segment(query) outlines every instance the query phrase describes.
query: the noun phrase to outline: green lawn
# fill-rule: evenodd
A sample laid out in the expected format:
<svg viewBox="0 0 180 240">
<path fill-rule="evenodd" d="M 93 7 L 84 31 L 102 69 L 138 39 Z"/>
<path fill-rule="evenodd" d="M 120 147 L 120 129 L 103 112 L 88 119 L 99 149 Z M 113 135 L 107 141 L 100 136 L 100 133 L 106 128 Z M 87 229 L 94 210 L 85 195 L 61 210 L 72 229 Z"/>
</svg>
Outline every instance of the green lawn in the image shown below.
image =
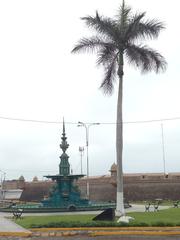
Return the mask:
<svg viewBox="0 0 180 240">
<path fill-rule="evenodd" d="M 127 224 L 117 224 L 117 222 L 92 221 L 92 218 L 96 215 L 61 215 L 58 216 L 43 216 L 23 217 L 22 219 L 16 220 L 16 223 L 26 228 L 39 227 L 76 227 L 87 226 L 91 227 L 96 226 L 124 226 Z M 163 210 L 156 212 L 152 212 L 132 213 L 128 213 L 128 215 L 133 217 L 136 219 L 132 221 L 131 221 L 129 225 L 130 226 L 180 226 L 180 209 L 178 208 L 172 208 L 164 210 Z"/>
<path fill-rule="evenodd" d="M 164 210 L 163 210 L 156 212 L 152 212 L 132 213 L 127 214 L 135 218 L 134 225 L 137 221 L 137 223 L 141 223 L 141 222 L 145 223 L 149 225 L 155 225 L 158 223 L 160 226 L 160 223 L 170 223 L 169 226 L 170 224 L 179 225 L 180 227 L 180 209 L 178 208 L 172 208 Z"/>
<path fill-rule="evenodd" d="M 50 225 L 56 224 L 54 225 L 56 225 L 64 223 L 72 223 L 70 225 L 76 222 L 81 223 L 83 224 L 84 222 L 87 223 L 92 222 L 92 218 L 96 216 L 94 215 L 57 215 L 55 216 L 32 216 L 24 217 L 21 219 L 16 220 L 15 222 L 22 226 L 26 228 L 30 228 L 33 226 L 34 228 L 35 224 L 37 226 L 41 225 L 43 226 L 51 224 Z M 68 225 L 70 224 L 66 224 Z"/>
</svg>

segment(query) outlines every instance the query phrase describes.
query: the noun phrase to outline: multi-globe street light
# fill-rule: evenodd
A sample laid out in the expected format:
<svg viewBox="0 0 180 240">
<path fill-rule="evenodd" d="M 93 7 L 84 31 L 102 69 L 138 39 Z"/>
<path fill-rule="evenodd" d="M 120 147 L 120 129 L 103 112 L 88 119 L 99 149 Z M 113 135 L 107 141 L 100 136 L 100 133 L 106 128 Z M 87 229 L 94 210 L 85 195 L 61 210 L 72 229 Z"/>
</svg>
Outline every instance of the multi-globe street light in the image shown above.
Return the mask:
<svg viewBox="0 0 180 240">
<path fill-rule="evenodd" d="M 4 200 L 5 196 L 5 191 L 4 187 L 6 174 L 4 171 L 0 170 L 1 176 L 1 192 L 2 200 Z"/>
<path fill-rule="evenodd" d="M 81 174 L 83 174 L 82 162 L 82 158 L 84 153 L 84 147 L 79 146 L 80 157 L 81 161 Z"/>
<path fill-rule="evenodd" d="M 84 127 L 86 131 L 86 150 L 87 166 L 87 186 L 86 191 L 87 195 L 87 199 L 89 199 L 89 148 L 88 150 L 89 144 L 89 128 L 94 125 L 98 125 L 101 123 L 91 123 L 87 124 L 83 122 L 81 122 L 79 121 L 77 126 L 80 127 Z"/>
</svg>

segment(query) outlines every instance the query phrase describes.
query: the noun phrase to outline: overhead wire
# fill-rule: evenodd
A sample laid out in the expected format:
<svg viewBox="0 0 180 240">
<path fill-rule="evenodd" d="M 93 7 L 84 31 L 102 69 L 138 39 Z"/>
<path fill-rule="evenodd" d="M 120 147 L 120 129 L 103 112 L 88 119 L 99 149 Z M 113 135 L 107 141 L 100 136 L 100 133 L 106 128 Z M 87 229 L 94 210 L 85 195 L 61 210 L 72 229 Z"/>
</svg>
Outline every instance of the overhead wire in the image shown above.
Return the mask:
<svg viewBox="0 0 180 240">
<path fill-rule="evenodd" d="M 55 121 L 39 120 L 31 119 L 17 118 L 2 116 L 0 116 L 0 119 L 5 120 L 15 121 L 28 122 L 36 123 L 49 124 L 61 124 L 64 122 L 62 121 Z M 172 118 L 168 118 L 154 119 L 146 120 L 128 121 L 124 121 L 123 124 L 134 124 L 147 123 L 162 122 L 160 123 L 167 121 L 171 121 L 180 120 L 180 117 L 170 117 Z M 116 123 L 112 122 L 99 122 L 99 124 L 104 125 L 116 125 Z M 35 173 L 37 171 L 35 170 L 23 170 L 23 172 Z M 66 124 L 72 124 L 76 125 L 78 124 L 78 120 L 77 122 L 68 122 L 67 120 Z M 5 169 L 5 171 L 14 171 L 16 172 L 20 170 L 16 169 Z M 39 172 L 53 172 L 50 170 L 36 170 Z M 85 122 L 85 124 L 92 124 L 92 122 Z"/>
<path fill-rule="evenodd" d="M 30 122 L 35 123 L 52 124 L 61 124 L 64 122 L 60 121 L 56 121 L 40 120 L 32 119 L 16 118 L 10 117 L 0 116 L 0 119 L 5 120 L 15 121 Z M 123 121 L 122 123 L 124 124 L 132 124 L 147 123 L 160 122 L 169 121 L 180 120 L 180 117 L 172 117 L 170 118 L 153 119 L 145 120 L 127 121 Z M 99 124 L 106 125 L 112 125 L 121 124 L 121 123 L 120 121 L 119 123 L 113 122 L 98 122 Z M 78 120 L 77 122 L 73 122 L 65 121 L 66 124 L 70 124 L 74 125 L 78 124 Z M 83 122 L 86 124 L 91 124 L 94 122 Z"/>
</svg>

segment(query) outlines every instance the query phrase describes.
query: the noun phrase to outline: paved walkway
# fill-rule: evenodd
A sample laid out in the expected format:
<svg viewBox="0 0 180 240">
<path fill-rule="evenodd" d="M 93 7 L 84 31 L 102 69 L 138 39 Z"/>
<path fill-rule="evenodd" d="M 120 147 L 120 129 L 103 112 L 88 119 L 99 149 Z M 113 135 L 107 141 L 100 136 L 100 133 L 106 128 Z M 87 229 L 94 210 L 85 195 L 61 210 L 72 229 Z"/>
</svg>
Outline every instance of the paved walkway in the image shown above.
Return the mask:
<svg viewBox="0 0 180 240">
<path fill-rule="evenodd" d="M 126 209 L 126 213 L 131 212 L 145 212 L 145 205 L 133 204 L 131 208 Z M 158 210 L 162 210 L 170 208 L 172 206 L 162 206 L 160 205 L 158 209 Z M 150 205 L 149 211 L 154 211 L 154 206 L 152 205 Z"/>
<path fill-rule="evenodd" d="M 8 220 L 5 216 L 5 214 L 0 214 L 0 236 L 23 236 L 21 237 L 31 236 L 31 232 L 29 230 L 25 229 L 22 227 L 18 225 L 9 219 Z"/>
</svg>

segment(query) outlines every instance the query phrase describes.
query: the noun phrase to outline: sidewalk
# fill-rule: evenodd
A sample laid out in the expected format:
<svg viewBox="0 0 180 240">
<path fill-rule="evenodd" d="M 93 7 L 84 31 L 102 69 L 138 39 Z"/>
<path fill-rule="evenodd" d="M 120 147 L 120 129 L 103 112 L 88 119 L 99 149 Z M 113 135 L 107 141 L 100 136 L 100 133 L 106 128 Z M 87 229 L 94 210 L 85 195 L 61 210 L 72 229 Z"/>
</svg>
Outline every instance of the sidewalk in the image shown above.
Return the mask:
<svg viewBox="0 0 180 240">
<path fill-rule="evenodd" d="M 132 207 L 128 208 L 124 211 L 126 211 L 126 213 L 133 212 L 145 212 L 145 205 L 135 204 L 133 204 Z M 162 210 L 170 208 L 170 206 L 162 206 L 160 205 L 158 209 L 158 210 Z M 153 205 L 150 205 L 149 211 L 154 211 L 154 209 Z"/>
<path fill-rule="evenodd" d="M 0 217 L 0 236 L 9 236 L 26 237 L 30 236 L 33 234 L 28 230 L 23 228 L 12 221 L 6 218 L 5 217 L 5 216 L 1 214 Z"/>
</svg>

